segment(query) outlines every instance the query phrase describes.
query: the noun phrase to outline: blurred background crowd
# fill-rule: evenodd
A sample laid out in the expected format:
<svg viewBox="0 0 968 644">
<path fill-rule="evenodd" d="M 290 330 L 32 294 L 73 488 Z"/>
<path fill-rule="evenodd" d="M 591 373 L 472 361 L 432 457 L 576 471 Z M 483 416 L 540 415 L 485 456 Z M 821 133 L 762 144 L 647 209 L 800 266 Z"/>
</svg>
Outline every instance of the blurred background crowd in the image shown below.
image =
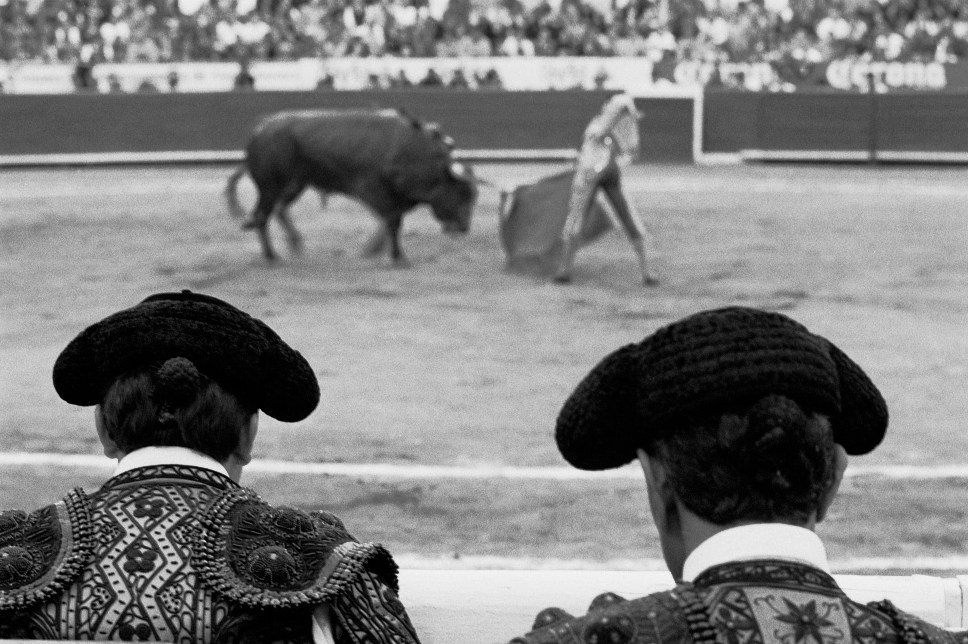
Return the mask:
<svg viewBox="0 0 968 644">
<path fill-rule="evenodd" d="M 289 60 L 307 57 L 377 56 L 425 57 L 530 56 L 647 56 L 657 65 L 686 60 L 749 62 L 768 62 L 778 65 L 805 65 L 847 57 L 886 61 L 901 60 L 951 62 L 968 58 L 968 0 L 529 0 L 221 0 L 0 0 L 0 59 L 7 61 L 82 62 L 165 62 L 247 60 Z"/>
</svg>

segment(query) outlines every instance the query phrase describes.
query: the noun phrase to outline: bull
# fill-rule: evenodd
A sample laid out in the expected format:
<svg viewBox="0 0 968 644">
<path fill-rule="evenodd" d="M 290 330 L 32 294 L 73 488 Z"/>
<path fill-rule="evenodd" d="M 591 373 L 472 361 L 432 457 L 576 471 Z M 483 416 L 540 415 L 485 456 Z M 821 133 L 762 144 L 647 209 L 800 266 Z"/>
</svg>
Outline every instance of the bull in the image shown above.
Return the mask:
<svg viewBox="0 0 968 644">
<path fill-rule="evenodd" d="M 256 186 L 259 195 L 252 215 L 242 229 L 257 229 L 264 257 L 270 262 L 276 259 L 266 226 L 275 217 L 284 228 L 290 249 L 295 253 L 301 249 L 302 239 L 289 217 L 288 208 L 309 185 L 324 194 L 339 193 L 360 201 L 376 215 L 382 225 L 364 249 L 366 255 L 377 255 L 389 244 L 392 261 L 397 266 L 408 263 L 400 246 L 400 232 L 404 215 L 418 205 L 427 204 L 447 235 L 468 233 L 478 190 L 472 171 L 452 158 L 453 140 L 441 133 L 435 125 L 422 123 L 399 110 L 313 110 L 280 112 L 267 118 L 256 128 L 247 145 L 245 161 L 228 179 L 225 190 L 230 212 L 239 219 L 247 217 L 237 197 L 237 183 L 247 172 Z"/>
</svg>

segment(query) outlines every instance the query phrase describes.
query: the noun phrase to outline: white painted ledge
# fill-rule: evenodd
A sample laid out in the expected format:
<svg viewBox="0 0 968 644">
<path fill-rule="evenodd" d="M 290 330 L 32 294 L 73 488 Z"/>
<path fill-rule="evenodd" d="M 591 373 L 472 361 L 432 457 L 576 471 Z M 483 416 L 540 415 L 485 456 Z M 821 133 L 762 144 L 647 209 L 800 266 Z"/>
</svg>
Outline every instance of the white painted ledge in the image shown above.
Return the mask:
<svg viewBox="0 0 968 644">
<path fill-rule="evenodd" d="M 440 644 L 458 642 L 469 644 L 499 644 L 528 631 L 537 612 L 550 606 L 556 606 L 576 615 L 584 614 L 593 598 L 602 592 L 611 591 L 629 599 L 669 589 L 674 585 L 668 572 L 561 570 L 441 570 L 405 569 L 400 572 L 401 597 L 424 644 Z M 951 578 L 918 575 L 898 576 L 834 575 L 839 584 L 852 599 L 863 603 L 888 598 L 900 608 L 932 623 L 951 629 L 964 628 L 968 594 L 968 575 Z"/>
<path fill-rule="evenodd" d="M 558 570 L 452 570 L 402 569 L 400 573 L 401 597 L 423 644 L 500 644 L 529 631 L 537 612 L 554 605 L 576 615 L 584 615 L 592 598 L 608 590 L 630 599 L 672 588 L 673 580 L 667 572 Z M 888 598 L 902 609 L 935 624 L 951 629 L 964 629 L 968 592 L 968 575 L 954 577 L 833 575 L 849 597 L 861 603 Z M 9 643 L 28 643 L 20 640 L 0 640 Z"/>
</svg>

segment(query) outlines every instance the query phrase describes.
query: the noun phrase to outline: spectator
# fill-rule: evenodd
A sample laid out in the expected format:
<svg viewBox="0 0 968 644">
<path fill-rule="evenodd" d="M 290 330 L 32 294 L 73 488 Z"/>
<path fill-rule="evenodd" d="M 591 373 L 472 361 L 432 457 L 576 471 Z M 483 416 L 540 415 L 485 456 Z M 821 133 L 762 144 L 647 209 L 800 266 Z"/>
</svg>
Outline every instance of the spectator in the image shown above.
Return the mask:
<svg viewBox="0 0 968 644">
<path fill-rule="evenodd" d="M 427 71 L 425 75 L 418 83 L 419 86 L 424 87 L 442 87 L 444 84 L 443 79 L 435 69 L 431 67 Z"/>
<path fill-rule="evenodd" d="M 234 80 L 233 86 L 236 91 L 251 91 L 255 89 L 255 80 L 250 71 L 250 65 L 247 58 L 242 58 L 239 63 L 240 67 L 239 71 Z"/>
<path fill-rule="evenodd" d="M 304 57 L 353 56 L 453 57 L 488 56 L 646 56 L 654 63 L 668 60 L 669 51 L 679 60 L 725 60 L 731 62 L 788 61 L 808 61 L 812 66 L 844 56 L 880 60 L 956 62 L 968 58 L 968 12 L 958 0 L 871 0 L 864 2 L 819 0 L 617 0 L 606 16 L 583 0 L 543 0 L 529 10 L 515 0 L 490 0 L 481 4 L 467 0 L 259 0 L 188 0 L 159 3 L 154 0 L 37 0 L 0 0 L 0 60 L 63 62 L 80 60 L 82 50 L 91 52 L 82 66 L 106 62 L 157 62 L 234 60 L 243 55 L 255 60 L 286 60 Z"/>
<path fill-rule="evenodd" d="M 93 61 L 93 48 L 88 46 L 81 49 L 80 55 L 74 69 L 73 78 L 75 89 L 80 92 L 88 92 L 97 90 L 97 85 L 93 75 L 94 62 Z"/>
<path fill-rule="evenodd" d="M 464 72 L 461 68 L 457 68 L 453 72 L 450 79 L 447 84 L 448 88 L 459 89 L 470 89 L 470 84 Z"/>
<path fill-rule="evenodd" d="M 335 80 L 333 76 L 328 73 L 324 73 L 317 82 L 316 86 L 316 90 L 328 91 L 335 89 Z"/>
<path fill-rule="evenodd" d="M 478 89 L 499 90 L 504 89 L 502 80 L 496 69 L 491 68 L 482 74 L 478 73 L 474 75 L 476 84 Z"/>
<path fill-rule="evenodd" d="M 121 94 L 125 93 L 119 77 L 118 75 L 113 73 L 108 75 L 107 79 L 108 89 L 108 93 L 113 94 Z"/>
<path fill-rule="evenodd" d="M 405 71 L 401 69 L 396 75 L 390 78 L 390 86 L 394 88 L 403 88 L 412 87 L 413 84 L 410 80 Z"/>
</svg>

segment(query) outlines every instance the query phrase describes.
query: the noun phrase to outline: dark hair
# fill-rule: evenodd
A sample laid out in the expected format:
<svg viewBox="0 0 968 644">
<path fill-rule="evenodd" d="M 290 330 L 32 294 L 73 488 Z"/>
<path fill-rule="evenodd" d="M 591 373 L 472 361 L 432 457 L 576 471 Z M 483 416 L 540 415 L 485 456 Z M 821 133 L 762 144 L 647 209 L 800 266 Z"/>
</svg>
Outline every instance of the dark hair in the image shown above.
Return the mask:
<svg viewBox="0 0 968 644">
<path fill-rule="evenodd" d="M 700 517 L 718 525 L 727 525 L 742 521 L 806 523 L 834 481 L 835 445 L 830 424 L 825 416 L 806 410 L 789 398 L 770 394 L 744 409 L 701 416 L 692 416 L 673 431 L 664 432 L 647 451 L 668 466 L 671 485 L 682 503 Z"/>
<path fill-rule="evenodd" d="M 116 379 L 105 395 L 100 407 L 106 432 L 123 452 L 150 446 L 182 446 L 201 452 L 221 462 L 237 448 L 243 429 L 257 410 L 243 404 L 239 398 L 197 371 L 194 364 L 185 358 L 172 358 L 156 369 L 131 372 Z"/>
</svg>

